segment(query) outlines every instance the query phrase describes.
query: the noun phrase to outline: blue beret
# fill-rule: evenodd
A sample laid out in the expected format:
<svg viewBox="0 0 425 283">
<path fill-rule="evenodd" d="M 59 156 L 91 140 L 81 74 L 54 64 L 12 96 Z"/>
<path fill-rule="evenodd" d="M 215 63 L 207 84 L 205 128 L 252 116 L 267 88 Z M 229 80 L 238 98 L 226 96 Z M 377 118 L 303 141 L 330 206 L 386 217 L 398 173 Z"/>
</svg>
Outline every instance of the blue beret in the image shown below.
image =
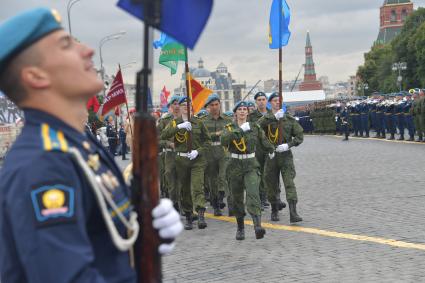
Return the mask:
<svg viewBox="0 0 425 283">
<path fill-rule="evenodd" d="M 236 103 L 233 109 L 233 112 L 237 112 L 235 111 L 240 107 L 248 107 L 248 103 L 245 101 L 238 101 L 240 102 Z"/>
<path fill-rule="evenodd" d="M 16 56 L 25 49 L 33 44 L 40 39 L 52 32 L 61 29 L 60 17 L 57 11 L 45 8 L 37 8 L 22 13 L 6 21 L 0 25 L 0 72 L 6 68 L 7 64 Z"/>
<path fill-rule="evenodd" d="M 173 95 L 169 100 L 167 106 L 170 107 L 170 105 L 177 101 L 178 103 L 181 97 L 177 95 Z"/>
<path fill-rule="evenodd" d="M 216 93 L 212 94 L 211 94 L 208 98 L 205 104 L 205 108 L 206 107 L 211 103 L 214 101 L 220 101 L 220 96 L 219 98 L 218 94 L 214 94 Z"/>
<path fill-rule="evenodd" d="M 201 117 L 208 115 L 209 113 L 207 110 L 203 109 L 201 109 L 196 115 L 196 116 Z"/>
<path fill-rule="evenodd" d="M 262 96 L 267 98 L 267 95 L 263 92 L 259 92 L 255 94 L 254 98 L 255 100 L 259 97 L 263 97 Z"/>
<path fill-rule="evenodd" d="M 255 107 L 255 103 L 251 101 L 249 101 L 247 102 L 248 106 L 249 107 Z"/>
<path fill-rule="evenodd" d="M 179 101 L 179 105 L 180 104 L 184 103 L 191 100 L 186 96 L 183 97 L 181 97 Z"/>
<path fill-rule="evenodd" d="M 231 111 L 227 111 L 223 113 L 225 115 L 229 117 L 233 117 L 234 115 L 235 114 Z"/>
<path fill-rule="evenodd" d="M 278 93 L 275 92 L 271 94 L 268 99 L 268 102 L 271 102 L 272 99 L 278 97 L 279 97 Z"/>
</svg>

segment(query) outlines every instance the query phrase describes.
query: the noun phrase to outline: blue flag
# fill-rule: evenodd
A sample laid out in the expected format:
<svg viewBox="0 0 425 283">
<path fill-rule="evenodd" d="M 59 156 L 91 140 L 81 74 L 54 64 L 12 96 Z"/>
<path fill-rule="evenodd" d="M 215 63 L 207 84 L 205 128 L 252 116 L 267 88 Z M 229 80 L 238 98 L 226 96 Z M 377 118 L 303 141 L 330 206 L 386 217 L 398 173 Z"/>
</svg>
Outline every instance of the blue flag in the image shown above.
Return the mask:
<svg viewBox="0 0 425 283">
<path fill-rule="evenodd" d="M 273 0 L 273 1 L 270 13 L 269 30 L 269 49 L 277 49 L 288 44 L 291 34 L 289 29 L 290 19 L 290 9 L 286 1 L 287 0 Z M 279 23 L 281 25 L 279 28 Z"/>
<path fill-rule="evenodd" d="M 162 0 L 162 19 L 159 28 L 162 31 L 172 36 L 181 43 L 190 48 L 193 49 L 205 26 L 212 10 L 213 0 Z M 136 17 L 142 20 L 144 19 L 143 9 L 142 4 L 136 4 L 132 3 L 132 0 L 119 0 L 117 5 L 124 10 Z"/>
</svg>

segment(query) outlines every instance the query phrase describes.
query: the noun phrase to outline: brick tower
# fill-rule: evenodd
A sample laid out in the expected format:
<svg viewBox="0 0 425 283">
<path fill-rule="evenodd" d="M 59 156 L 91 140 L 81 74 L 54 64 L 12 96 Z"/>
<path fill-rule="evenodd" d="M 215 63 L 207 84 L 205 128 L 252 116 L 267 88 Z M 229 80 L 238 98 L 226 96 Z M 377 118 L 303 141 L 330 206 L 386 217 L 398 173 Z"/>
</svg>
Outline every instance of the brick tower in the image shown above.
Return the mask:
<svg viewBox="0 0 425 283">
<path fill-rule="evenodd" d="M 306 57 L 305 68 L 304 81 L 300 84 L 299 89 L 301 91 L 322 90 L 322 86 L 321 82 L 317 81 L 315 69 L 315 65 L 313 59 L 313 54 L 309 31 L 307 31 L 306 47 L 305 48 Z"/>
<path fill-rule="evenodd" d="M 380 9 L 380 31 L 376 43 L 380 45 L 389 43 L 393 39 L 399 34 L 404 24 L 406 19 L 413 11 L 413 3 L 409 0 L 385 0 L 383 5 Z"/>
</svg>

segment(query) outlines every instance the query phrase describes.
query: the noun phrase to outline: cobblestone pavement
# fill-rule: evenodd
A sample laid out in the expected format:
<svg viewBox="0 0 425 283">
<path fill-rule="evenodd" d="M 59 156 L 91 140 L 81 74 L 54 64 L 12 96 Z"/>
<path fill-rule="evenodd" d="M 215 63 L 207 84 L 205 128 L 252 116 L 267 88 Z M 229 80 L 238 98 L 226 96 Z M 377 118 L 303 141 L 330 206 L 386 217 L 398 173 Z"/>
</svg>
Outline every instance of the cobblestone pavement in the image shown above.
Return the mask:
<svg viewBox="0 0 425 283">
<path fill-rule="evenodd" d="M 334 137 L 318 136 L 307 136 L 304 143 L 294 151 L 297 174 L 296 182 L 299 194 L 299 212 L 305 220 L 298 226 L 330 231 L 326 234 L 288 231 L 289 219 L 287 208 L 281 215 L 280 226 L 267 229 L 266 237 L 261 240 L 255 240 L 252 226 L 246 226 L 246 240 L 238 243 L 235 239 L 236 224 L 223 220 L 208 219 L 208 228 L 204 230 L 185 231 L 179 239 L 174 253 L 163 260 L 165 282 L 425 282 L 425 208 L 425 144 L 403 144 L 361 139 L 351 139 L 348 143 Z M 418 244 L 410 248 L 389 246 L 389 239 Z M 354 235 L 378 237 L 378 241 L 356 240 Z M 263 222 L 270 223 L 270 210 L 263 215 Z M 340 238 L 332 231 L 350 235 Z"/>
</svg>

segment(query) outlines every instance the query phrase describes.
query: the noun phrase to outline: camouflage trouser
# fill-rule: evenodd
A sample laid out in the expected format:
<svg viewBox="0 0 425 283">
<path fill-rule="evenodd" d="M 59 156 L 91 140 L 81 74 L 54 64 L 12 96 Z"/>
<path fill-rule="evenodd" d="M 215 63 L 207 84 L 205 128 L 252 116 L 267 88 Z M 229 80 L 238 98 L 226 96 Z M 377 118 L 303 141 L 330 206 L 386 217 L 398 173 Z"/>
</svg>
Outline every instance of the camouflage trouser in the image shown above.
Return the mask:
<svg viewBox="0 0 425 283">
<path fill-rule="evenodd" d="M 176 158 L 176 153 L 174 152 L 166 152 L 165 155 L 164 168 L 165 166 L 165 178 L 166 186 L 169 197 L 173 202 L 174 203 L 178 203 L 180 199 L 179 196 L 180 194 L 177 187 L 176 178 L 176 166 L 175 162 Z"/>
<path fill-rule="evenodd" d="M 250 215 L 261 215 L 261 204 L 259 194 L 260 175 L 258 163 L 255 158 L 242 160 L 231 158 L 228 165 L 227 172 L 228 182 L 229 188 L 232 194 L 233 202 L 233 211 L 236 217 L 241 217 L 245 216 L 244 192 L 246 189 L 246 206 L 247 210 Z"/>
<path fill-rule="evenodd" d="M 415 114 L 413 120 L 414 118 L 414 125 L 418 135 L 421 136 L 422 136 L 422 128 L 421 115 L 419 114 Z"/>
<path fill-rule="evenodd" d="M 208 182 L 208 186 L 210 194 L 211 203 L 214 205 L 216 201 L 218 201 L 219 196 L 219 192 L 227 192 L 226 171 L 226 164 L 227 160 L 224 154 L 223 148 L 221 146 L 219 147 L 213 146 L 208 153 L 208 157 L 207 158 L 208 162 L 206 170 L 206 176 L 207 176 L 205 181 Z"/>
<path fill-rule="evenodd" d="M 276 204 L 278 201 L 277 197 L 279 190 L 279 179 L 281 173 L 285 189 L 286 195 L 286 200 L 297 200 L 297 193 L 294 181 L 296 174 L 295 168 L 293 160 L 293 156 L 291 150 L 283 153 L 276 153 L 276 156 L 272 159 L 267 158 L 264 173 L 264 177 L 267 188 L 269 202 L 272 204 Z"/>
<path fill-rule="evenodd" d="M 165 160 L 165 156 L 164 153 L 160 152 L 158 156 L 158 165 L 160 180 L 160 188 L 161 196 L 164 197 L 169 197 L 167 188 L 167 184 L 165 176 L 165 168 L 164 164 Z"/>
<path fill-rule="evenodd" d="M 266 159 L 266 155 L 263 151 L 257 150 L 256 155 L 256 157 L 260 167 L 260 182 L 259 189 L 260 195 L 262 194 L 266 195 L 267 194 L 264 182 L 264 168 Z"/>
<path fill-rule="evenodd" d="M 177 182 L 178 190 L 180 193 L 182 210 L 185 212 L 191 212 L 195 209 L 197 212 L 200 209 L 204 209 L 206 204 L 204 192 L 204 173 L 206 165 L 206 160 L 204 156 L 199 156 L 194 160 L 190 160 L 186 157 L 176 156 L 176 164 Z"/>
</svg>

